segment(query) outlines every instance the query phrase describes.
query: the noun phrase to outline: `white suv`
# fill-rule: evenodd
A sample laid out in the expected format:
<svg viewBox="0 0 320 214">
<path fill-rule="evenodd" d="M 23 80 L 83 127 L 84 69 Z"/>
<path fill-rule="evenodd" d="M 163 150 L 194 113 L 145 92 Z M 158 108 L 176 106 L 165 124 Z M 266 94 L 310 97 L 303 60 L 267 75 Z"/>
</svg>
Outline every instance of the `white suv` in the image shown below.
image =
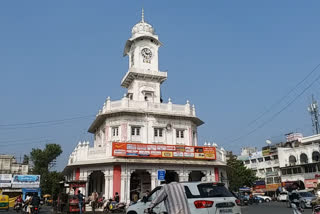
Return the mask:
<svg viewBox="0 0 320 214">
<path fill-rule="evenodd" d="M 233 195 L 233 194 L 226 189 L 223 183 L 214 183 L 192 182 L 182 182 L 185 188 L 189 206 L 192 214 L 241 214 L 241 209 L 237 204 L 240 202 Z M 144 200 L 140 200 L 136 203 L 129 206 L 127 210 L 127 214 L 143 214 L 145 209 L 149 206 L 151 202 L 157 195 L 162 186 L 158 186 L 153 190 L 150 193 Z M 156 206 L 153 210 L 156 214 L 163 213 L 167 213 L 163 202 Z"/>
</svg>

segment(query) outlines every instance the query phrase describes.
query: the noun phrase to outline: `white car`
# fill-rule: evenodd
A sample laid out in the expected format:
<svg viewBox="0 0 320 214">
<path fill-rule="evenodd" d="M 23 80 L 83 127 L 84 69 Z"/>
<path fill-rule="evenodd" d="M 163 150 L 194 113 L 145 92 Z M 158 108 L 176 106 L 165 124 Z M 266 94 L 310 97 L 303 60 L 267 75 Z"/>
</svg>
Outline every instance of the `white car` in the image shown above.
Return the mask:
<svg viewBox="0 0 320 214">
<path fill-rule="evenodd" d="M 288 193 L 286 192 L 280 192 L 280 193 L 277 198 L 278 201 L 287 201 L 288 199 Z"/>
<path fill-rule="evenodd" d="M 192 182 L 182 182 L 185 188 L 186 193 L 190 210 L 192 214 L 241 214 L 241 209 L 237 204 L 241 202 L 233 196 L 233 194 L 226 189 L 223 183 L 214 183 Z M 153 190 L 150 193 L 144 200 L 140 200 L 136 203 L 129 206 L 127 210 L 127 214 L 143 214 L 145 209 L 149 206 L 151 202 L 157 195 L 162 186 L 158 186 Z M 152 210 L 156 213 L 167 213 L 163 202 L 157 206 Z"/>
<path fill-rule="evenodd" d="M 261 198 L 265 201 L 263 202 L 268 202 L 272 201 L 272 198 L 268 196 L 262 195 L 254 195 L 258 197 L 259 198 Z"/>
</svg>

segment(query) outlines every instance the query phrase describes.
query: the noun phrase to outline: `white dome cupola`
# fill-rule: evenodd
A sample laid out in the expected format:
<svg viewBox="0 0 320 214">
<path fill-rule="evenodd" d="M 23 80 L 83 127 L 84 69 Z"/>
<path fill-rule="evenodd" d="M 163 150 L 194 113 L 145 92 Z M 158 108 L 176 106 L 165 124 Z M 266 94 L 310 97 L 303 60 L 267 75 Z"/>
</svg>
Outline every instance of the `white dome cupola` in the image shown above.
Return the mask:
<svg viewBox="0 0 320 214">
<path fill-rule="evenodd" d="M 135 25 L 132 29 L 132 37 L 136 37 L 142 35 L 154 35 L 154 28 L 149 23 L 145 22 L 144 17 L 144 11 L 142 8 L 142 14 L 141 21 Z"/>
<path fill-rule="evenodd" d="M 142 101 L 155 102 L 159 103 L 161 99 L 160 90 L 160 86 L 162 82 L 166 80 L 167 76 L 167 72 L 160 72 L 158 65 L 158 51 L 161 44 L 156 34 L 154 29 L 151 24 L 147 23 L 144 18 L 144 10 L 142 9 L 141 21 L 134 25 L 131 32 L 132 32 L 131 38 L 127 40 L 124 50 L 124 56 L 128 56 L 129 60 L 129 69 L 127 73 L 121 82 L 121 86 L 122 86 L 128 89 L 128 98 L 138 101 Z"/>
</svg>

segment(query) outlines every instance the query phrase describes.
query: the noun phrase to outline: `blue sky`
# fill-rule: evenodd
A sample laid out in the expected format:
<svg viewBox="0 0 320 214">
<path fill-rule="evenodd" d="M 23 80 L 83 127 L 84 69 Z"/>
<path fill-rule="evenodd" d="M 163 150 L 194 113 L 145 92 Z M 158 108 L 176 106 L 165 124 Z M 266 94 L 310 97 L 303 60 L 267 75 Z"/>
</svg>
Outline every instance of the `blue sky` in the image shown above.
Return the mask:
<svg viewBox="0 0 320 214">
<path fill-rule="evenodd" d="M 320 100 L 320 83 L 316 82 L 290 106 L 273 120 L 251 134 L 247 134 L 267 121 L 306 88 L 320 75 L 320 69 L 316 71 L 283 100 L 261 118 L 252 124 L 248 124 L 278 100 L 285 95 L 315 67 L 320 63 L 319 1 L 270 0 L 266 1 L 168 1 L 85 1 L 79 0 L 59 1 L 38 1 L 0 1 L 0 153 L 11 153 L 19 157 L 29 153 L 33 147 L 43 148 L 44 144 L 52 142 L 61 144 L 64 151 L 58 161 L 57 169 L 63 169 L 70 153 L 79 140 L 91 140 L 92 136 L 86 132 L 93 119 L 90 115 L 94 115 L 103 104 L 108 95 L 114 100 L 121 98 L 125 90 L 120 87 L 120 81 L 128 69 L 128 59 L 122 56 L 124 45 L 131 33 L 131 27 L 140 20 L 141 6 L 145 8 L 145 20 L 153 25 L 163 45 L 160 50 L 160 70 L 168 70 L 168 80 L 162 85 L 162 92 L 165 102 L 170 96 L 174 103 L 185 104 L 187 99 L 196 106 L 197 115 L 206 123 L 199 128 L 199 142 L 213 141 L 227 149 L 237 153 L 244 146 L 264 146 L 267 138 L 275 142 L 281 140 L 285 133 L 298 131 L 306 135 L 312 134 L 311 119 L 306 109 L 311 99 L 311 93 Z M 56 120 L 84 116 L 89 117 L 56 123 L 18 126 L 6 126 L 12 124 Z"/>
</svg>

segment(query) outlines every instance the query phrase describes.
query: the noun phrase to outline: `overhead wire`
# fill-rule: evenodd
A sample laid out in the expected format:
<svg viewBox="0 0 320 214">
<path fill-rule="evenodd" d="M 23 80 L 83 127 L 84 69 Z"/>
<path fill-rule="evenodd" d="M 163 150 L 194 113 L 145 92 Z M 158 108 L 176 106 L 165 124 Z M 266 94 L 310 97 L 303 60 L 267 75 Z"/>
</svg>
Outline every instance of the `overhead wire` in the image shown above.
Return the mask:
<svg viewBox="0 0 320 214">
<path fill-rule="evenodd" d="M 265 115 L 272 111 L 271 110 L 282 102 L 294 91 L 303 83 L 320 67 L 320 63 L 300 81 L 287 93 L 278 100 L 275 102 L 267 109 L 261 113 L 254 119 L 248 123 L 248 127 L 249 126 L 253 124 L 260 119 Z"/>
<path fill-rule="evenodd" d="M 87 118 L 95 116 L 91 114 L 91 115 L 80 116 L 76 117 L 62 119 L 54 120 L 43 121 L 31 122 L 20 123 L 8 124 L 0 124 L 0 127 L 4 127 L 19 126 L 31 125 L 40 124 L 53 123 L 58 122 L 62 122 L 74 120 Z"/>
<path fill-rule="evenodd" d="M 277 117 L 280 114 L 284 111 L 290 106 L 299 98 L 316 82 L 320 79 L 320 75 L 318 75 L 316 79 L 315 79 L 303 90 L 292 100 L 289 102 L 282 108 L 277 112 L 270 117 L 269 119 L 265 121 L 261 124 L 249 132 L 230 141 L 229 141 L 230 143 L 238 141 L 246 137 L 251 135 L 252 134 L 256 131 L 260 129 Z M 317 69 L 320 65 L 320 64 L 316 66 Z"/>
</svg>

